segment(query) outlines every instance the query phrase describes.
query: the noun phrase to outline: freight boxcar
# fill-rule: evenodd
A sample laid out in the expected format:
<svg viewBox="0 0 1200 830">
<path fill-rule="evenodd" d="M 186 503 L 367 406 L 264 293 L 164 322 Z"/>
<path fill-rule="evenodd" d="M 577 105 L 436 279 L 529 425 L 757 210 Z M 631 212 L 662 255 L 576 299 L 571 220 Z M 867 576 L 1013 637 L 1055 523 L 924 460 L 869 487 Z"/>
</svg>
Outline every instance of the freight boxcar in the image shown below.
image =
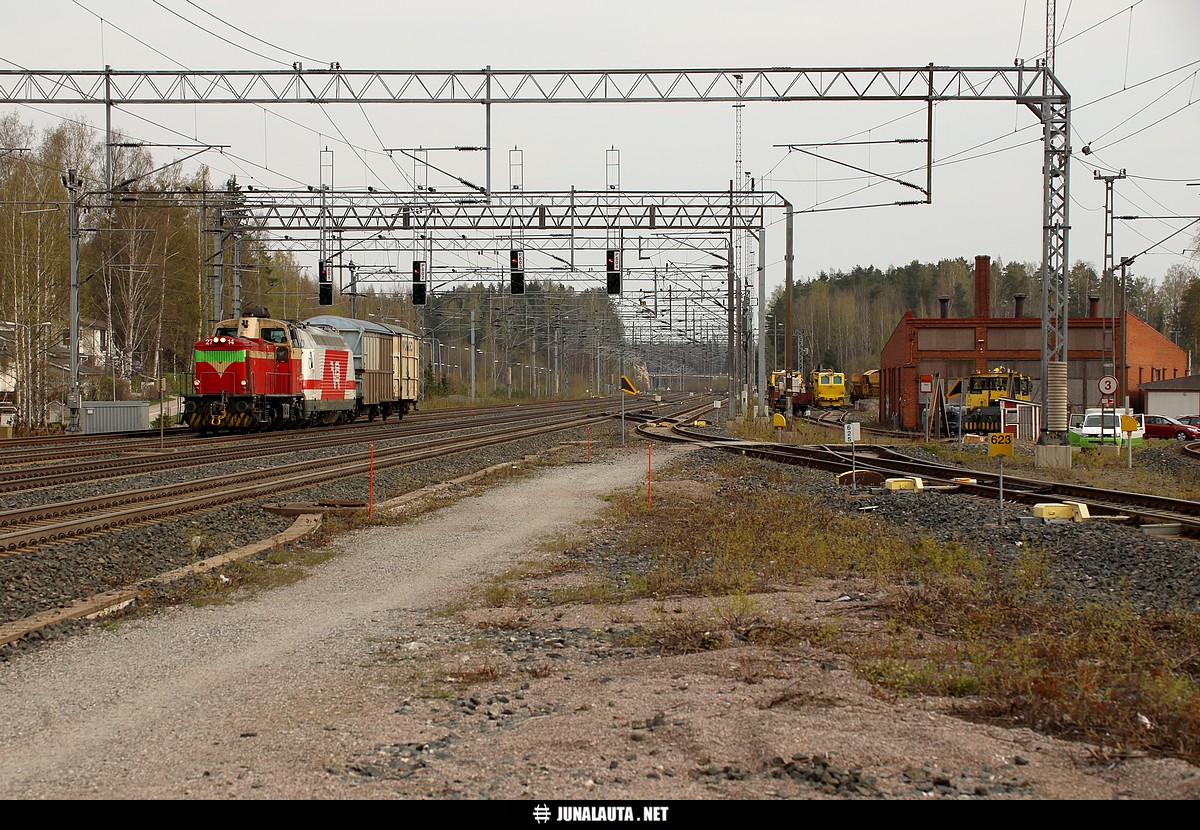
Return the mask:
<svg viewBox="0 0 1200 830">
<path fill-rule="evenodd" d="M 398 326 L 331 315 L 324 315 L 307 319 L 304 324 L 337 333 L 347 344 L 351 353 L 356 387 L 356 415 L 372 420 L 380 416 L 385 420 L 392 414 L 402 417 L 411 409 L 415 409 L 419 400 L 420 376 L 418 338 L 412 331 Z"/>
</svg>

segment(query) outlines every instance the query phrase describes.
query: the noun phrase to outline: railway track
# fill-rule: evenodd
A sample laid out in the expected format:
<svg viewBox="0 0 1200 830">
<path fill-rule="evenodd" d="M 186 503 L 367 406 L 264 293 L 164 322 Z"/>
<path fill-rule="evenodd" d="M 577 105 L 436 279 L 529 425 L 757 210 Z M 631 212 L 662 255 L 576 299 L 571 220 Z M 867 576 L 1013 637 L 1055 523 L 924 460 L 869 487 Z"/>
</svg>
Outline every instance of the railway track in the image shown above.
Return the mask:
<svg viewBox="0 0 1200 830">
<path fill-rule="evenodd" d="M 802 417 L 802 421 L 824 428 L 840 431 L 853 412 L 845 410 L 810 410 L 812 414 Z M 890 438 L 903 439 L 911 441 L 920 440 L 922 436 L 910 431 L 892 430 L 861 424 L 861 431 L 866 434 Z"/>
<path fill-rule="evenodd" d="M 860 444 L 852 450 L 846 446 L 792 446 L 711 436 L 681 422 L 660 420 L 638 427 L 647 435 L 664 439 L 691 442 L 765 460 L 816 467 L 838 474 L 856 471 L 858 479 L 880 482 L 887 478 L 918 477 L 924 486 L 956 491 L 996 501 L 1000 496 L 1000 480 L 997 474 L 917 459 L 884 445 Z M 1031 505 L 1070 501 L 1085 505 L 1093 518 L 1138 526 L 1149 532 L 1200 538 L 1200 502 L 1141 493 L 1116 491 L 1009 475 L 1002 480 L 1004 501 Z"/>
<path fill-rule="evenodd" d="M 78 451 L 59 449 L 47 455 L 37 450 L 30 453 L 24 466 L 14 466 L 19 456 L 11 456 L 12 467 L 0 468 L 0 489 L 10 493 L 33 489 L 157 472 L 165 466 L 177 469 L 214 463 L 274 456 L 295 452 L 298 431 L 210 438 L 179 439 L 168 449 L 146 448 L 141 441 L 134 441 L 117 452 L 98 450 L 85 454 L 85 460 L 67 462 L 80 456 Z M 329 449 L 371 441 L 406 439 L 504 424 L 516 424 L 553 414 L 549 405 L 517 409 L 498 407 L 466 414 L 456 410 L 405 421 L 361 427 L 332 427 L 302 432 L 304 449 Z M 593 401 L 559 403 L 555 408 L 558 414 L 597 411 Z"/>
<path fill-rule="evenodd" d="M 249 476 L 246 471 L 191 480 L 177 485 L 142 488 L 88 498 L 57 502 L 0 512 L 0 555 L 13 555 L 24 550 L 81 535 L 178 514 L 198 511 L 352 476 L 368 475 L 372 469 L 381 469 L 451 453 L 518 440 L 535 435 L 574 428 L 608 416 L 604 413 L 561 415 L 546 422 L 532 424 L 503 420 L 475 433 L 423 440 L 396 447 L 354 452 L 256 470 Z"/>
<path fill-rule="evenodd" d="M 615 398 L 527 404 L 518 407 L 498 405 L 483 407 L 458 407 L 410 413 L 403 421 L 359 421 L 352 424 L 260 432 L 208 434 L 203 436 L 187 427 L 174 427 L 160 435 L 158 430 L 90 435 L 59 435 L 0 440 L 0 485 L 5 483 L 3 469 L 7 467 L 60 463 L 65 460 L 76 461 L 89 458 L 109 457 L 124 453 L 160 453 L 167 449 L 195 447 L 226 447 L 250 441 L 287 443 L 301 439 L 307 444 L 315 436 L 353 434 L 429 422 L 443 423 L 448 419 L 471 419 L 518 411 L 526 413 L 546 413 L 565 412 L 579 406 L 617 403 Z"/>
<path fill-rule="evenodd" d="M 13 610 L 0 619 L 0 645 L 23 639 L 35 631 L 130 601 L 141 593 L 141 583 L 175 579 L 198 561 L 186 540 L 212 526 L 209 516 L 234 515 L 221 538 L 241 537 L 243 545 L 278 532 L 267 527 L 285 527 L 277 515 L 274 522 L 262 522 L 265 514 L 255 509 L 268 496 L 297 491 L 325 500 L 347 490 L 365 493 L 366 476 L 374 470 L 376 482 L 391 475 L 390 497 L 428 481 L 430 469 L 443 470 L 433 481 L 446 481 L 448 468 L 466 472 L 488 465 L 489 449 L 514 442 L 523 447 L 558 433 L 598 425 L 620 416 L 612 401 L 595 400 L 569 405 L 502 407 L 512 418 L 498 418 L 498 411 L 474 421 L 472 432 L 448 435 L 443 425 L 436 437 L 407 437 L 406 443 L 368 449 L 362 444 L 371 438 L 358 435 L 359 447 L 325 458 L 292 462 L 270 469 L 240 471 L 140 489 L 0 511 L 0 581 L 11 593 Z M 686 399 L 684 404 L 637 402 L 625 411 L 630 418 L 648 417 L 650 412 L 697 409 L 696 402 Z M 137 574 L 108 576 L 108 569 L 123 561 L 122 570 L 137 562 Z M 151 550 L 158 568 L 148 570 L 139 550 Z M 108 481 L 108 491 L 121 487 L 121 480 Z M 117 551 L 131 551 L 124 559 Z"/>
<path fill-rule="evenodd" d="M 1181 446 L 1181 451 L 1188 457 L 1195 461 L 1200 462 L 1200 441 L 1188 442 Z"/>
</svg>

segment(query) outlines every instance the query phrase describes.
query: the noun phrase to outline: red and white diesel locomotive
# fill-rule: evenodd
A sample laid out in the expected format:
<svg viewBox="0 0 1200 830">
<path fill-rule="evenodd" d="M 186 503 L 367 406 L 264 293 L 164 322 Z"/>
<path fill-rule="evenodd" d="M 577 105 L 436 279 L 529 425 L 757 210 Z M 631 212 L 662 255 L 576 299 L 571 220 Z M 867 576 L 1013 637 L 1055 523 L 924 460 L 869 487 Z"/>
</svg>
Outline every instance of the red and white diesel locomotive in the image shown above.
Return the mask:
<svg viewBox="0 0 1200 830">
<path fill-rule="evenodd" d="M 418 339 L 411 331 L 397 327 L 338 318 L 318 318 L 302 322 L 273 319 L 265 309 L 251 309 L 240 317 L 219 322 L 212 335 L 196 342 L 193 392 L 184 399 L 183 422 L 199 432 L 264 430 L 351 422 L 360 416 L 401 416 L 415 406 L 419 395 Z M 339 327 L 359 333 L 354 348 Z M 369 365 L 366 387 L 363 381 L 364 367 Z"/>
</svg>

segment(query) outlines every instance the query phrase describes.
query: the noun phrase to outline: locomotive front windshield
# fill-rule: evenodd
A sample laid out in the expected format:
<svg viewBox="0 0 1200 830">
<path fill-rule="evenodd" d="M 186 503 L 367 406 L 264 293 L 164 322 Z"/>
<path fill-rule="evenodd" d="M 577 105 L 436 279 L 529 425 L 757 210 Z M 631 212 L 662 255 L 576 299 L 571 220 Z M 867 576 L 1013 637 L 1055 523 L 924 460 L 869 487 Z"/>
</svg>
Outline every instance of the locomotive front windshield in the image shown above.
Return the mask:
<svg viewBox="0 0 1200 830">
<path fill-rule="evenodd" d="M 237 337 L 239 336 L 238 329 L 235 327 L 217 327 L 213 336 Z"/>
</svg>

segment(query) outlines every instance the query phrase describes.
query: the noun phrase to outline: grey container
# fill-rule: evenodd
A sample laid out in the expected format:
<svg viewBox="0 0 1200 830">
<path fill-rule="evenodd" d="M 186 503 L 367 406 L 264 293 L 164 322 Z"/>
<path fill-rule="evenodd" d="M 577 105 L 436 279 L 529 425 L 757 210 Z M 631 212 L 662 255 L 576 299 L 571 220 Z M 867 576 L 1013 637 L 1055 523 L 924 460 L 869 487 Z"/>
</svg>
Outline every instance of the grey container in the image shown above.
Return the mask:
<svg viewBox="0 0 1200 830">
<path fill-rule="evenodd" d="M 146 401 L 80 401 L 80 419 L 81 431 L 85 434 L 144 431 L 149 429 L 149 413 L 150 403 Z"/>
</svg>

